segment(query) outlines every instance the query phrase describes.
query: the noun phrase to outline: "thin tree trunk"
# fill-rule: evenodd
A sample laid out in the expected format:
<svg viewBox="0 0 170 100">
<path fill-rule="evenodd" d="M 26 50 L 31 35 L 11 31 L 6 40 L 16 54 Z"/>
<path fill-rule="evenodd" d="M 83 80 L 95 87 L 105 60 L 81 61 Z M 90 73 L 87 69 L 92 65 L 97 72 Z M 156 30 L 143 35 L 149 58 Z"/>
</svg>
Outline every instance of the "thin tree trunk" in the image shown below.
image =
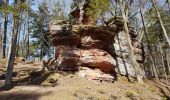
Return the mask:
<svg viewBox="0 0 170 100">
<path fill-rule="evenodd" d="M 0 47 L 2 44 L 2 26 L 1 28 L 2 23 L 0 23 Z M 3 48 L 0 48 L 0 54 L 2 49 Z"/>
<path fill-rule="evenodd" d="M 165 28 L 162 21 L 160 14 L 160 13 L 157 8 L 156 5 L 156 4 L 155 0 L 152 0 L 153 5 L 155 10 L 156 10 L 157 16 L 162 29 L 165 37 L 169 45 L 170 48 L 170 41 Z"/>
<path fill-rule="evenodd" d="M 23 28 L 23 35 L 21 43 L 20 41 L 21 47 L 21 56 L 24 57 L 25 55 L 25 51 L 24 53 L 25 49 L 25 45 L 26 39 L 25 41 L 26 37 L 25 30 L 26 25 L 26 21 L 24 21 L 24 27 L 23 25 L 24 30 Z"/>
<path fill-rule="evenodd" d="M 131 41 L 128 27 L 127 23 L 127 19 L 125 15 L 124 6 L 125 8 L 125 2 L 123 0 L 119 0 L 120 8 L 121 6 L 121 11 L 124 23 L 124 26 L 125 30 L 128 43 L 130 51 L 130 59 L 134 68 L 138 82 L 141 83 L 143 83 L 143 79 L 144 75 L 142 70 L 136 60 L 135 57 Z"/>
<path fill-rule="evenodd" d="M 7 26 L 8 22 L 8 15 L 5 11 L 4 16 L 4 30 L 2 36 L 2 58 L 5 58 L 6 56 L 6 44 L 7 32 L 7 28 L 8 24 Z M 8 6 L 9 1 L 7 0 L 5 0 L 6 7 L 7 6 Z"/>
<path fill-rule="evenodd" d="M 151 58 L 151 59 L 153 63 L 153 72 L 155 77 L 157 81 L 159 80 L 158 75 L 156 69 L 156 65 L 155 60 L 153 56 L 152 51 L 150 44 L 150 42 L 148 38 L 148 33 L 145 22 L 143 14 L 143 5 L 142 0 L 139 0 L 140 4 L 140 12 L 142 20 L 142 22 L 144 29 L 144 33 L 148 46 L 147 44 L 148 47 Z"/>
<path fill-rule="evenodd" d="M 170 0 L 167 0 L 169 10 L 170 12 Z"/>
<path fill-rule="evenodd" d="M 165 80 L 167 80 L 167 76 L 165 67 L 164 58 L 163 54 L 162 45 L 163 44 L 159 43 L 160 55 L 161 53 L 162 66 L 165 78 Z"/>
<path fill-rule="evenodd" d="M 29 10 L 27 10 L 26 13 L 26 27 L 25 32 L 27 35 L 27 36 L 26 39 L 27 37 L 26 42 L 26 59 L 28 59 L 29 51 Z M 29 7 L 29 0 L 26 0 L 26 3 Z"/>
<path fill-rule="evenodd" d="M 10 87 L 11 89 L 13 85 L 12 80 L 12 76 L 14 64 L 14 62 L 16 54 L 16 49 L 17 37 L 19 29 L 19 16 L 17 16 L 13 15 L 12 19 L 11 30 L 11 42 L 9 47 L 8 56 L 6 68 L 7 68 L 5 83 L 5 87 L 9 89 Z M 14 8 L 17 8 L 18 6 L 18 0 L 15 0 L 14 4 Z"/>
<path fill-rule="evenodd" d="M 40 60 L 42 60 L 43 56 L 43 49 L 41 45 L 41 47 L 40 51 L 41 49 L 40 54 Z"/>
<path fill-rule="evenodd" d="M 19 31 L 17 44 L 17 54 L 15 55 L 20 56 L 19 52 L 20 50 L 20 39 L 22 26 L 22 13 L 20 18 L 21 20 L 19 24 Z"/>
<path fill-rule="evenodd" d="M 14 62 L 16 54 L 16 47 L 17 39 L 19 24 L 19 19 L 14 17 L 13 15 L 12 25 L 10 26 L 12 27 L 11 32 L 11 42 L 9 48 L 8 57 L 7 64 L 6 68 L 7 67 L 6 79 L 5 80 L 5 85 L 7 88 L 11 88 L 12 86 L 12 76 L 14 64 Z"/>
<path fill-rule="evenodd" d="M 170 60 L 168 54 L 166 52 L 166 56 L 167 66 L 167 70 L 168 68 L 167 74 L 170 75 Z"/>
</svg>

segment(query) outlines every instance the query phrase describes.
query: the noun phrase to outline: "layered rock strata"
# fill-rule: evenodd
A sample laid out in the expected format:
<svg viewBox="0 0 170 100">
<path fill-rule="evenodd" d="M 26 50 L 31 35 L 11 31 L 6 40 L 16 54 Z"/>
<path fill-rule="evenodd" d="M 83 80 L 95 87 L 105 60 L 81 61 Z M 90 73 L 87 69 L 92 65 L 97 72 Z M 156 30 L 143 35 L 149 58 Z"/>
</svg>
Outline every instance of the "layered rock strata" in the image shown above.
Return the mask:
<svg viewBox="0 0 170 100">
<path fill-rule="evenodd" d="M 112 17 L 108 22 L 106 22 L 107 26 L 87 25 L 70 25 L 67 21 L 59 20 L 55 21 L 51 21 L 49 29 L 50 29 L 50 37 L 56 49 L 55 59 L 57 60 L 57 65 L 58 70 L 74 71 L 79 69 L 79 67 L 87 67 L 93 69 L 98 69 L 106 73 L 112 73 L 115 71 L 115 67 L 119 73 L 123 75 L 130 74 L 128 75 L 135 76 L 134 71 L 130 61 L 128 57 L 129 57 L 129 48 L 127 42 L 126 35 L 124 31 L 123 25 L 123 21 L 121 17 Z M 137 36 L 132 26 L 129 25 L 130 35 L 132 40 L 132 44 L 134 48 L 136 59 L 141 65 L 143 61 L 142 52 L 142 51 L 141 47 L 136 38 Z"/>
</svg>

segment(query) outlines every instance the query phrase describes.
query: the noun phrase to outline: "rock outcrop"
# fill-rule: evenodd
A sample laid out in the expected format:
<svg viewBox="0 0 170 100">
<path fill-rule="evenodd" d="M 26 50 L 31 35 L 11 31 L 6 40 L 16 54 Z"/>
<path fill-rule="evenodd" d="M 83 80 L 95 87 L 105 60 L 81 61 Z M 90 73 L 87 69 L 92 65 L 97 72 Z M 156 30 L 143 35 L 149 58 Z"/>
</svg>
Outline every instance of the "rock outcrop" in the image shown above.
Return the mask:
<svg viewBox="0 0 170 100">
<path fill-rule="evenodd" d="M 135 73 L 132 65 L 129 58 L 129 49 L 124 29 L 123 25 L 124 27 L 123 21 L 121 17 L 117 16 L 112 17 L 109 21 L 105 22 L 106 26 L 99 26 L 92 24 L 85 12 L 82 12 L 83 8 L 76 8 L 71 14 L 78 19 L 78 23 L 74 25 L 72 25 L 68 22 L 63 20 L 57 20 L 51 21 L 50 26 L 49 24 L 50 33 L 50 37 L 56 49 L 55 60 L 56 58 L 57 62 L 56 66 L 57 70 L 74 71 L 78 70 L 80 66 L 81 67 L 87 67 L 93 69 L 98 69 L 105 73 L 107 73 L 111 74 L 115 73 L 115 69 L 116 67 L 116 71 L 123 75 L 127 75 L 128 74 L 135 77 Z M 142 55 L 143 53 L 141 47 L 141 46 L 137 40 L 137 35 L 134 29 L 131 25 L 128 25 L 129 29 L 130 37 L 132 39 L 132 43 L 137 61 L 142 65 L 144 59 Z M 83 7 L 88 7 L 88 2 L 85 2 Z"/>
<path fill-rule="evenodd" d="M 57 65 L 59 70 L 73 71 L 78 70 L 78 67 L 87 67 L 95 69 L 99 69 L 104 72 L 109 73 L 114 72 L 115 68 L 117 68 L 120 73 L 124 75 L 129 74 L 133 76 L 135 75 L 134 72 L 133 67 L 128 57 L 129 57 L 129 48 L 127 44 L 126 36 L 123 27 L 123 23 L 121 17 L 113 17 L 108 22 L 108 26 L 83 25 L 71 25 L 65 21 L 60 20 L 58 21 L 52 21 L 50 24 L 50 33 L 51 33 L 50 37 L 56 49 L 55 59 L 56 59 L 58 63 Z M 138 36 L 134 33 L 134 32 L 132 27 L 130 26 L 129 28 L 135 53 L 136 59 L 139 63 L 143 63 L 142 50 L 140 45 L 135 38 Z"/>
<path fill-rule="evenodd" d="M 64 22 L 66 21 L 61 21 L 55 22 L 57 21 L 52 21 L 52 23 L 50 25 L 50 31 L 51 35 L 50 36 L 53 43 L 56 48 L 56 52 L 55 57 L 57 59 L 58 65 L 59 70 L 77 70 L 78 66 L 82 66 L 97 69 L 95 68 L 100 69 L 105 72 L 110 72 L 114 71 L 115 66 L 116 62 L 114 58 L 113 60 L 111 47 L 113 47 L 114 38 L 114 34 L 108 31 L 102 27 L 93 26 L 83 25 L 74 25 L 71 27 Z"/>
</svg>

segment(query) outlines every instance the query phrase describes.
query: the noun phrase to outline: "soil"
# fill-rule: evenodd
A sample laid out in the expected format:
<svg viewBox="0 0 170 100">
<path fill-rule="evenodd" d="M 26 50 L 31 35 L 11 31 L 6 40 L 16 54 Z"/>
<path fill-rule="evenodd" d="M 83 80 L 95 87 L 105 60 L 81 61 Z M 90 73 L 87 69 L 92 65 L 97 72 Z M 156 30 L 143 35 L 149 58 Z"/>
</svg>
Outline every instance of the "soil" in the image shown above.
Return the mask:
<svg viewBox="0 0 170 100">
<path fill-rule="evenodd" d="M 155 82 L 152 80 L 146 80 L 144 84 L 140 84 L 135 82 L 128 82 L 126 78 L 122 76 L 119 76 L 117 81 L 112 82 L 114 83 L 108 82 L 100 82 L 91 80 L 87 80 L 86 78 L 79 77 L 76 73 L 68 72 L 63 72 L 55 73 L 47 72 L 36 74 L 30 76 L 30 72 L 39 70 L 41 66 L 41 62 L 35 62 L 35 63 L 24 61 L 20 61 L 20 59 L 15 61 L 15 65 L 14 70 L 17 74 L 13 79 L 15 86 L 11 90 L 5 91 L 1 89 L 0 92 L 0 100 L 168 100 L 168 96 L 170 96 L 170 90 L 169 86 L 164 83 L 159 83 Z M 5 73 L 5 60 L 1 60 L 0 63 L 0 75 L 6 74 Z M 4 82 L 4 79 L 0 79 L 0 86 L 3 86 Z"/>
</svg>

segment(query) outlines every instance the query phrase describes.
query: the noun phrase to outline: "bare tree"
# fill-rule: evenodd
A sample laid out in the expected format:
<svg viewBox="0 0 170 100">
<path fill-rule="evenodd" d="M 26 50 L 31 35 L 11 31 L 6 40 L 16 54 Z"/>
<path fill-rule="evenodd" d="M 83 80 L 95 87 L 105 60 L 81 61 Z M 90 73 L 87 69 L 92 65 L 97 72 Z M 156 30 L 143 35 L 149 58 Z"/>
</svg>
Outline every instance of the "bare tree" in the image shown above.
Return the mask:
<svg viewBox="0 0 170 100">
<path fill-rule="evenodd" d="M 143 26 L 144 30 L 144 34 L 148 45 L 146 46 L 148 47 L 151 58 L 151 59 L 153 63 L 153 72 L 156 79 L 157 80 L 159 80 L 158 75 L 156 69 L 156 65 L 154 57 L 152 53 L 152 51 L 149 39 L 148 38 L 148 31 L 146 27 L 145 20 L 143 14 L 143 1 L 141 0 L 139 0 L 140 4 L 140 12 Z"/>
<path fill-rule="evenodd" d="M 160 13 L 156 6 L 156 0 L 151 0 L 155 10 L 157 14 L 158 19 L 162 29 L 165 37 L 169 45 L 170 48 L 170 40 L 167 34 L 166 30 L 162 21 Z"/>
</svg>

